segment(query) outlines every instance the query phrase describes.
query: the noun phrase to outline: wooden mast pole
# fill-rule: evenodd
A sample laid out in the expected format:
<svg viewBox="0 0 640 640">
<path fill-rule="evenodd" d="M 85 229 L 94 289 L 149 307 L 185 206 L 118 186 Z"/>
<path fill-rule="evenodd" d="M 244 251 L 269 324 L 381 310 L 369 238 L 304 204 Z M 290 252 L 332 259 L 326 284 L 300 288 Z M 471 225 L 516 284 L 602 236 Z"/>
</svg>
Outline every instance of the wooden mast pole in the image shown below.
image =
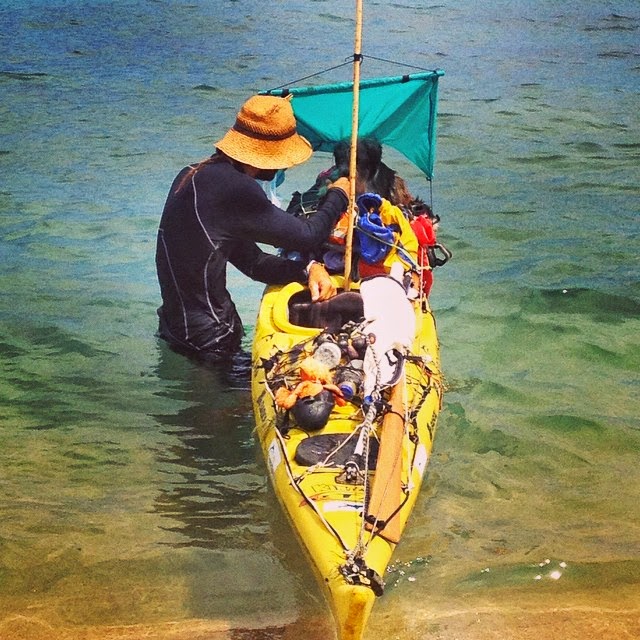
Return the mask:
<svg viewBox="0 0 640 640">
<path fill-rule="evenodd" d="M 357 149 L 359 118 L 359 93 L 362 41 L 363 0 L 356 0 L 356 23 L 354 49 L 352 125 L 349 170 L 350 194 L 348 209 L 349 214 L 345 250 L 344 290 L 349 291 L 351 284 L 351 276 L 353 236 L 356 212 L 356 185 L 357 163 Z"/>
</svg>

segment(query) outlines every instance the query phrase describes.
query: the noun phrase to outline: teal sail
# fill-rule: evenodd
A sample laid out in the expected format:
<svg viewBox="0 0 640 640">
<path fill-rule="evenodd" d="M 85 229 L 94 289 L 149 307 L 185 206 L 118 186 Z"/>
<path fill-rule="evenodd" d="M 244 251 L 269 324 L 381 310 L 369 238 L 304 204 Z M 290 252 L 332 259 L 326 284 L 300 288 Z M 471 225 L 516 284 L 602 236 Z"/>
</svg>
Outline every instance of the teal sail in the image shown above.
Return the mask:
<svg viewBox="0 0 640 640">
<path fill-rule="evenodd" d="M 359 98 L 359 137 L 375 137 L 382 145 L 388 145 L 401 153 L 431 179 L 435 160 L 438 80 L 445 73 L 439 70 L 405 75 L 361 80 Z M 352 119 L 353 81 L 334 84 L 271 90 L 262 93 L 282 96 L 293 95 L 292 104 L 298 126 L 298 132 L 309 140 L 315 151 L 332 151 L 336 143 L 351 138 Z"/>
</svg>

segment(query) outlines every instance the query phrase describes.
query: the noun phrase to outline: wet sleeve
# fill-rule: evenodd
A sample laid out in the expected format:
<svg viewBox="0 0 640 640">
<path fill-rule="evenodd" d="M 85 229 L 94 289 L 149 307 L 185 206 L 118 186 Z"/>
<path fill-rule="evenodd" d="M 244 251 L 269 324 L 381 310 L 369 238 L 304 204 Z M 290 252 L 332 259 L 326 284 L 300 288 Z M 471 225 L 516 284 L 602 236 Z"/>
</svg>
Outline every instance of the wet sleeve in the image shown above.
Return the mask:
<svg viewBox="0 0 640 640">
<path fill-rule="evenodd" d="M 268 284 L 284 284 L 295 281 L 303 283 L 307 281 L 305 270 L 306 264 L 290 260 L 264 252 L 253 242 L 243 241 L 235 244 L 229 256 L 229 262 L 244 274 L 254 280 Z"/>
<path fill-rule="evenodd" d="M 240 195 L 236 202 L 235 223 L 235 232 L 254 242 L 268 244 L 272 246 L 289 250 L 305 252 L 318 248 L 327 240 L 333 227 L 348 205 L 348 199 L 340 189 L 330 189 L 315 214 L 307 218 L 297 217 L 273 205 L 256 182 L 258 193 L 253 189 Z"/>
</svg>

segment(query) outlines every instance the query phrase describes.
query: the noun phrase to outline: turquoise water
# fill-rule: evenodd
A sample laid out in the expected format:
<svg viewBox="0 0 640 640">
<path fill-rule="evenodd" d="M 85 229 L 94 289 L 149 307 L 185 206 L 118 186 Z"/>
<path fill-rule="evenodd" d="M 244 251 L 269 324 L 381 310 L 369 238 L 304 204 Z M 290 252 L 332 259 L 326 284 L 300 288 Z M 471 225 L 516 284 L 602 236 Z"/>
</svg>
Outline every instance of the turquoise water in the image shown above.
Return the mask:
<svg viewBox="0 0 640 640">
<path fill-rule="evenodd" d="M 182 165 L 206 156 L 247 96 L 344 61 L 353 49 L 352 6 L 333 0 L 261 3 L 260 1 L 0 2 L 0 261 L 0 638 L 329 638 L 331 624 L 320 594 L 270 490 L 253 435 L 249 391 L 168 351 L 154 336 L 159 295 L 153 262 L 156 227 L 169 183 Z M 397 3 L 365 3 L 364 54 L 443 70 L 434 205 L 443 219 L 439 237 L 454 253 L 454 260 L 438 272 L 433 293 L 448 391 L 423 492 L 371 620 L 369 636 L 404 640 L 502 637 L 625 638 L 640 632 L 639 385 L 640 355 L 639 170 L 640 7 L 632 0 L 600 2 L 446 2 L 430 5 L 410 0 Z M 250 339 L 261 287 L 233 272 L 232 287 Z M 290 172 L 281 193 L 306 187 L 328 160 L 322 157 Z M 387 158 L 425 198 L 428 186 L 402 159 L 390 153 Z M 362 74 L 397 73 L 399 68 L 367 58 Z M 326 79 L 347 79 L 348 68 Z"/>
</svg>

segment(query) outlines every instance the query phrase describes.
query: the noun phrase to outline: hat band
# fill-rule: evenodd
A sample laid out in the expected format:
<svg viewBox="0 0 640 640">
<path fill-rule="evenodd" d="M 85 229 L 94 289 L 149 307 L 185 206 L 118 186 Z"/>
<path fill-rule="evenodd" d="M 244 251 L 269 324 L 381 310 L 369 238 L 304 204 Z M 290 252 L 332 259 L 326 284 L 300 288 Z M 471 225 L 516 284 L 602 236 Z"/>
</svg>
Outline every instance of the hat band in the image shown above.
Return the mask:
<svg viewBox="0 0 640 640">
<path fill-rule="evenodd" d="M 258 139 L 268 141 L 273 141 L 284 140 L 293 136 L 296 132 L 295 126 L 291 129 L 281 134 L 275 133 L 261 133 L 243 125 L 239 120 L 237 120 L 232 128 L 239 133 Z"/>
</svg>

